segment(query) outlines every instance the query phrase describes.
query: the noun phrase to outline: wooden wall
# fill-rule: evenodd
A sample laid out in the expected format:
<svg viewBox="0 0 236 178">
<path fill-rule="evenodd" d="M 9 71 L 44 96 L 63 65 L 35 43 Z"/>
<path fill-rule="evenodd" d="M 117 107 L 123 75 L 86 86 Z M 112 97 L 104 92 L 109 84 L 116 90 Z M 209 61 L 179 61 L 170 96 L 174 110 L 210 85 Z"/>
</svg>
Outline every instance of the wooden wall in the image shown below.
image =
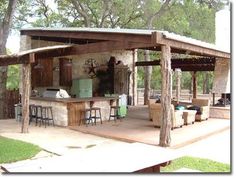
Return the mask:
<svg viewBox="0 0 236 178">
<path fill-rule="evenodd" d="M 51 86 L 53 85 L 53 60 L 51 57 L 50 59 L 36 60 L 36 61 L 31 67 L 31 84 L 32 88 L 36 87 L 40 87 Z M 37 68 L 40 64 L 41 68 Z"/>
</svg>

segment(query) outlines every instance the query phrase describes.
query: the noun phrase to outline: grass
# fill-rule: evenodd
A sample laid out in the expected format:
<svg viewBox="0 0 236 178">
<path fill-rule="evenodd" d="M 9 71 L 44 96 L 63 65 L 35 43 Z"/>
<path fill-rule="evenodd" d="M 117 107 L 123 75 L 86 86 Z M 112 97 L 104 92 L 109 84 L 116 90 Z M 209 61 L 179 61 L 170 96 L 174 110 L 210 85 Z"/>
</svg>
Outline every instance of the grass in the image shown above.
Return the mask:
<svg viewBox="0 0 236 178">
<path fill-rule="evenodd" d="M 217 173 L 230 172 L 230 165 L 221 163 L 207 159 L 206 159 L 191 157 L 185 156 L 187 157 L 182 157 L 175 160 L 171 162 L 171 164 L 161 169 L 161 172 L 172 172 L 179 169 L 184 168 L 186 168 L 196 170 L 207 173 L 208 172 L 213 172 Z"/>
<path fill-rule="evenodd" d="M 27 159 L 31 158 L 36 155 L 40 150 L 41 152 L 41 148 L 35 145 L 21 141 L 7 138 L 0 136 L 0 163 L 9 163 Z"/>
</svg>

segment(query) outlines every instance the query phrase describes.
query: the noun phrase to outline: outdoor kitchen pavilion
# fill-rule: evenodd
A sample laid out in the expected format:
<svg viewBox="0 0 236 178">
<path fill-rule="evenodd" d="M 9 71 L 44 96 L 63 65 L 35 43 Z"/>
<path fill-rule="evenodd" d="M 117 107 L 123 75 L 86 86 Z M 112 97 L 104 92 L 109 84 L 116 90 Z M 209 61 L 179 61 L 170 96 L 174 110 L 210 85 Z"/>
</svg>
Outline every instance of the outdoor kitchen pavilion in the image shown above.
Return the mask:
<svg viewBox="0 0 236 178">
<path fill-rule="evenodd" d="M 133 58 L 132 71 L 133 86 L 135 86 L 135 80 L 136 76 L 135 67 L 135 62 L 137 58 L 136 53 L 136 49 L 145 49 L 157 51 L 161 51 L 161 69 L 163 77 L 162 88 L 162 104 L 165 121 L 162 127 L 166 127 L 170 121 L 170 114 L 169 110 L 171 102 L 171 90 L 170 85 L 171 81 L 171 53 L 186 54 L 195 56 L 205 57 L 205 60 L 212 60 L 212 58 L 219 60 L 230 61 L 230 53 L 218 49 L 213 45 L 212 45 L 188 38 L 166 32 L 151 30 L 118 29 L 104 29 L 82 28 L 64 28 L 60 29 L 40 28 L 36 28 L 34 29 L 25 29 L 21 30 L 21 50 L 28 50 L 32 48 L 32 40 L 48 41 L 48 46 L 58 44 L 67 44 L 59 47 L 50 47 L 42 49 L 37 49 L 13 56 L 1 56 L 1 65 L 19 64 L 23 64 L 22 83 L 22 93 L 23 115 L 25 128 L 27 128 L 28 120 L 29 120 L 28 115 L 29 112 L 28 107 L 31 87 L 30 86 L 30 72 L 31 64 L 38 60 L 46 60 L 51 57 L 57 57 L 77 55 L 96 53 L 109 52 L 116 50 L 131 50 Z M 194 67 L 197 59 L 191 64 L 186 63 L 186 67 Z M 135 87 L 132 87 L 133 100 L 135 100 Z M 185 64 L 185 60 L 179 63 Z M 27 132 L 24 128 L 22 131 Z M 205 64 L 201 63 L 202 67 Z"/>
</svg>

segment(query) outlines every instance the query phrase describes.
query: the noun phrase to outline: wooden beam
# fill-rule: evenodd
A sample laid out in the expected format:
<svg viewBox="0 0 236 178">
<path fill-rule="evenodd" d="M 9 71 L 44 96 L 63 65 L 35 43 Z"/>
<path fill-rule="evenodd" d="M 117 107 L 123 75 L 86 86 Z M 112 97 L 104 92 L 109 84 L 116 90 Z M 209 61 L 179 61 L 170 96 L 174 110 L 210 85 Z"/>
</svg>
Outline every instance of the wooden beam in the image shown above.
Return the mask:
<svg viewBox="0 0 236 178">
<path fill-rule="evenodd" d="M 174 50 L 184 50 L 186 54 L 192 55 L 209 56 L 224 58 L 230 59 L 231 57 L 230 53 L 225 52 L 214 49 L 209 48 L 190 43 L 179 41 L 173 39 L 167 38 L 169 37 L 164 37 L 162 33 L 158 32 L 153 32 L 152 35 L 152 43 L 160 44 L 164 45 L 168 45 Z"/>
<path fill-rule="evenodd" d="M 104 40 L 121 41 L 119 42 L 128 41 L 142 43 L 151 43 L 151 35 L 149 34 L 138 34 L 126 33 L 122 33 L 110 32 L 112 33 L 106 32 L 99 32 L 79 31 L 66 31 L 60 30 L 62 31 L 56 30 L 58 31 L 42 30 L 21 30 L 21 35 L 26 35 L 40 37 L 57 37 L 64 38 L 77 39 L 100 40 Z"/>
<path fill-rule="evenodd" d="M 161 90 L 161 96 L 162 116 L 161 120 L 162 119 L 160 131 L 160 138 L 159 145 L 163 147 L 165 147 L 170 146 L 171 138 L 170 139 L 171 121 L 171 113 L 175 111 L 172 111 L 171 108 L 171 102 L 172 88 L 171 83 L 172 78 L 171 69 L 171 55 L 170 46 L 163 45 L 162 47 L 161 60 L 161 75 L 162 79 Z"/>
<path fill-rule="evenodd" d="M 84 45 L 79 45 L 73 46 L 73 48 L 70 54 L 71 55 L 85 54 L 92 53 L 103 52 L 107 52 L 115 50 L 130 50 L 137 49 L 142 46 L 145 46 L 145 44 L 141 43 L 136 43 L 124 41 L 125 42 L 116 42 L 110 41 L 106 41 L 104 42 L 92 43 Z M 151 44 L 147 44 L 151 46 L 153 45 Z"/>
<path fill-rule="evenodd" d="M 29 102 L 31 86 L 31 66 L 28 62 L 28 64 L 23 64 L 22 69 L 22 75 L 23 79 L 22 88 L 22 123 L 21 132 L 24 133 L 28 133 L 29 119 Z M 34 61 L 35 54 L 30 54 L 30 61 Z"/>
<path fill-rule="evenodd" d="M 179 68 L 183 71 L 214 71 L 215 65 L 215 60 L 213 59 L 205 60 L 207 59 L 201 60 L 193 60 L 185 59 L 187 60 L 179 59 L 172 59 L 171 62 L 171 67 L 174 71 L 175 68 Z M 160 65 L 160 60 L 155 60 L 153 61 L 140 61 L 136 62 L 135 66 L 153 66 Z"/>
</svg>

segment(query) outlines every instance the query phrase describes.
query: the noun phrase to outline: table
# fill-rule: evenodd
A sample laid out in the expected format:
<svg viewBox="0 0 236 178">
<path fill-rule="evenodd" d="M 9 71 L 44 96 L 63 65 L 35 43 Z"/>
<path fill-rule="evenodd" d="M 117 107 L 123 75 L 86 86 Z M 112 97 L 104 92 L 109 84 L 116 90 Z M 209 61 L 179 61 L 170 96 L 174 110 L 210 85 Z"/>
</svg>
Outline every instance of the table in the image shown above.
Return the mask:
<svg viewBox="0 0 236 178">
<path fill-rule="evenodd" d="M 194 124 L 195 120 L 195 116 L 197 112 L 196 110 L 183 110 L 183 114 L 184 124 L 186 125 L 190 124 Z"/>
</svg>

